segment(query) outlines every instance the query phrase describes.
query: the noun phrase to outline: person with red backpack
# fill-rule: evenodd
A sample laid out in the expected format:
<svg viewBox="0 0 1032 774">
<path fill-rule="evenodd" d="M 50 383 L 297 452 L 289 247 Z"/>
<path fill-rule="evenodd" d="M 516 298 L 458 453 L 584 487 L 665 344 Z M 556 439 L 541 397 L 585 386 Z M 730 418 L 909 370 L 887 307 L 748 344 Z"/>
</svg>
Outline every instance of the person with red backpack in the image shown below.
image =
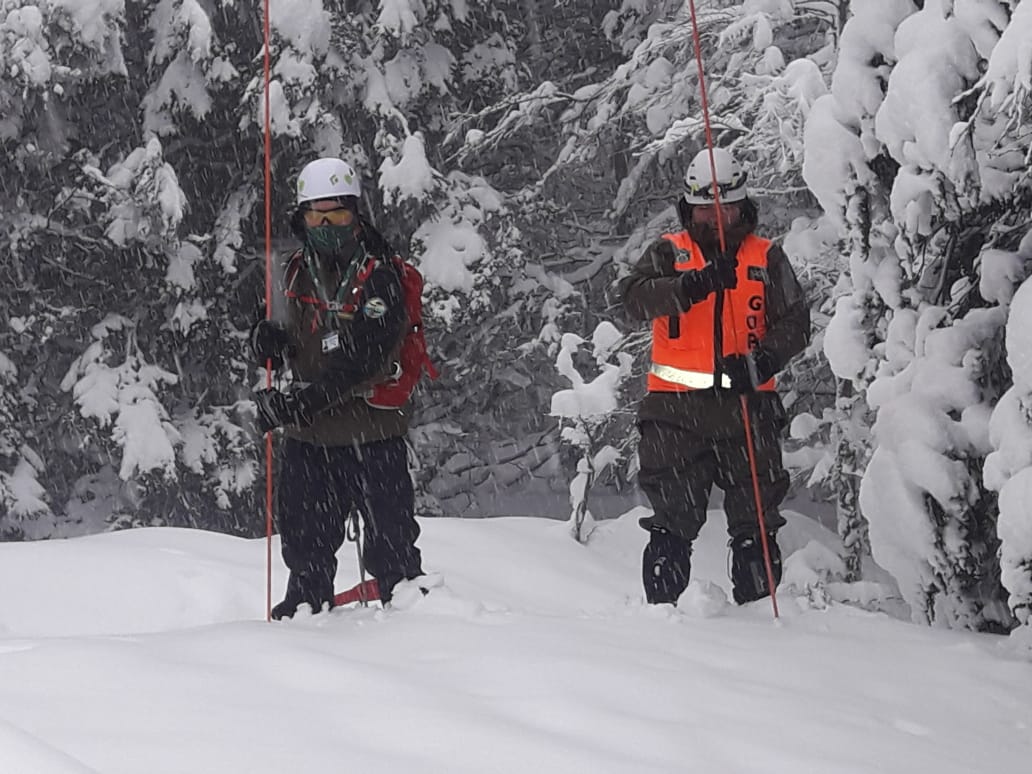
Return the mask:
<svg viewBox="0 0 1032 774">
<path fill-rule="evenodd" d="M 407 463 L 408 397 L 423 369 L 429 367 L 420 319 L 421 277 L 397 256 L 360 210 L 360 180 L 351 166 L 338 158 L 320 158 L 305 166 L 297 179 L 296 208 L 290 225 L 303 246 L 285 260 L 279 291 L 286 297 L 284 321 L 260 320 L 252 329 L 250 343 L 259 362 L 291 372 L 291 390 L 263 389 L 254 393 L 258 428 L 263 434 L 281 427 L 284 438 L 280 454 L 275 514 L 289 576 L 285 597 L 272 610 L 273 619 L 292 618 L 300 605 L 308 603 L 315 613 L 333 605 L 337 552 L 345 540 L 349 514 L 361 514 L 365 567 L 376 581 L 381 602 L 388 603 L 398 582 L 422 576 L 421 554 L 416 544 L 420 531 L 414 516 L 414 491 Z"/>
</svg>

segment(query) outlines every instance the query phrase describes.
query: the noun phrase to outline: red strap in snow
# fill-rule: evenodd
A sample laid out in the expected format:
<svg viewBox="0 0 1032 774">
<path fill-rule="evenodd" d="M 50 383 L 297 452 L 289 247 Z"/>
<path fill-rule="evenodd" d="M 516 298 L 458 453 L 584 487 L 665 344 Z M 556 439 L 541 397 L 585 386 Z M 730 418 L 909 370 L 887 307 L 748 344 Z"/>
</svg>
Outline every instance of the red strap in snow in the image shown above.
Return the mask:
<svg viewBox="0 0 1032 774">
<path fill-rule="evenodd" d="M 362 601 L 375 601 L 380 599 L 378 584 L 376 579 L 370 579 L 355 585 L 351 588 L 336 594 L 334 598 L 334 606 L 340 606 Z"/>
</svg>

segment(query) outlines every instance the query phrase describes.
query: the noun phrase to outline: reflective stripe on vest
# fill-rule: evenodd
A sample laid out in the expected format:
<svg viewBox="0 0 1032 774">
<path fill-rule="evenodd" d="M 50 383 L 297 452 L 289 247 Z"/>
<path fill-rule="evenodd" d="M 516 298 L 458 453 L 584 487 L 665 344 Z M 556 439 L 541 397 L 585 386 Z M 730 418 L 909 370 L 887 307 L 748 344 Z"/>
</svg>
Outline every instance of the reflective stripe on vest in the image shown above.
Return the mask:
<svg viewBox="0 0 1032 774">
<path fill-rule="evenodd" d="M 693 389 L 704 389 L 711 388 L 714 383 L 714 373 L 691 371 L 654 363 L 650 367 L 649 373 L 665 381 L 675 383 Z M 721 374 L 721 386 L 726 389 L 731 387 L 731 381 L 726 374 Z"/>
<path fill-rule="evenodd" d="M 652 363 L 648 376 L 648 390 L 654 392 L 683 392 L 698 389 L 712 388 L 717 357 L 714 333 L 716 298 L 714 294 L 677 316 L 663 316 L 653 320 Z M 747 354 L 758 346 L 766 334 L 766 298 L 767 254 L 771 241 L 750 234 L 743 241 L 737 253 L 737 286 L 724 292 L 722 320 L 723 357 Z M 686 232 L 662 235 L 676 247 L 675 268 L 677 272 L 700 270 L 706 265 L 702 252 Z M 775 380 L 771 379 L 757 388 L 761 390 L 774 390 Z M 723 378 L 721 387 L 729 386 Z"/>
</svg>

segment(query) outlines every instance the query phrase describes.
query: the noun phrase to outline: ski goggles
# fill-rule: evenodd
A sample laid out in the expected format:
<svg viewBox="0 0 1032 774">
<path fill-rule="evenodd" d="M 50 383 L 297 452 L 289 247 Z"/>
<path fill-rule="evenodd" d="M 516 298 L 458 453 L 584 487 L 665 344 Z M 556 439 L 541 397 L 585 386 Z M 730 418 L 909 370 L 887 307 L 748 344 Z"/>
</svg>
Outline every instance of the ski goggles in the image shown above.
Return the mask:
<svg viewBox="0 0 1032 774">
<path fill-rule="evenodd" d="M 355 211 L 346 207 L 338 207 L 333 209 L 327 210 L 307 209 L 303 211 L 303 216 L 305 224 L 310 227 L 317 227 L 323 225 L 344 226 L 351 225 L 355 220 Z"/>
<path fill-rule="evenodd" d="M 715 199 L 713 183 L 703 185 L 699 184 L 686 184 L 685 189 L 690 196 L 711 200 Z M 731 193 L 739 190 L 744 187 L 747 175 L 744 173 L 732 182 L 722 183 L 717 184 L 717 189 L 722 200 L 728 197 Z"/>
<path fill-rule="evenodd" d="M 689 185 L 684 187 L 690 195 L 706 199 L 711 199 L 716 198 L 713 194 L 713 184 L 708 182 L 705 186 L 695 185 Z M 740 189 L 745 183 L 745 175 L 743 175 L 733 183 L 717 183 L 717 189 L 720 193 L 720 199 L 727 198 L 729 194 Z"/>
</svg>

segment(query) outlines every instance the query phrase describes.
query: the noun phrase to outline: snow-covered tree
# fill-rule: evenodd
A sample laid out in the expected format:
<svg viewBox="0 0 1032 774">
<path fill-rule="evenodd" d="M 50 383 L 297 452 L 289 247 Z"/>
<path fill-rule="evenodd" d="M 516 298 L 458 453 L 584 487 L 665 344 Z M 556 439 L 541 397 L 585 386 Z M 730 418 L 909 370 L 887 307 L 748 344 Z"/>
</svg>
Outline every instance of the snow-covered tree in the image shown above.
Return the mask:
<svg viewBox="0 0 1032 774">
<path fill-rule="evenodd" d="M 603 195 L 609 216 L 636 227 L 652 213 L 652 199 L 658 194 L 665 197 L 678 188 L 686 163 L 704 143 L 699 84 L 691 22 L 685 3 L 625 3 L 603 19 L 603 31 L 626 51 L 629 58 L 601 79 L 567 94 L 546 83 L 530 94 L 479 142 L 493 140 L 536 115 L 550 116 L 558 110 L 564 145 L 542 177 L 546 187 L 552 178 L 568 176 L 587 166 L 610 177 L 593 196 Z M 820 69 L 827 61 L 829 23 L 806 3 L 750 1 L 699 3 L 698 19 L 713 123 L 718 144 L 731 148 L 749 167 L 753 194 L 808 196 L 799 176 L 802 158 L 802 125 L 814 100 L 826 91 Z M 610 171 L 599 165 L 613 163 Z"/>
<path fill-rule="evenodd" d="M 0 237 L 10 282 L 0 290 L 4 312 L 0 348 L 12 365 L 4 400 L 16 421 L 5 431 L 0 473 L 22 481 L 46 459 L 45 502 L 84 530 L 97 528 L 98 503 L 109 503 L 124 524 L 147 498 L 161 497 L 173 521 L 239 530 L 255 529 L 256 462 L 247 438 L 241 402 L 257 379 L 242 345 L 260 296 L 263 97 L 261 10 L 231 1 L 157 0 L 126 5 L 118 0 L 73 2 L 8 2 L 0 45 L 9 72 L 0 81 L 4 230 Z M 548 302 L 566 286 L 549 272 L 524 266 L 544 240 L 547 203 L 522 201 L 513 208 L 484 173 L 456 170 L 444 139 L 464 114 L 480 112 L 523 87 L 547 59 L 568 72 L 593 51 L 589 37 L 574 46 L 555 34 L 549 15 L 566 14 L 572 26 L 591 31 L 591 16 L 572 6 L 550 10 L 523 2 L 307 2 L 271 5 L 271 107 L 274 235 L 286 235 L 292 177 L 314 155 L 340 154 L 361 170 L 369 212 L 402 253 L 410 254 L 427 277 L 427 319 L 433 354 L 445 375 L 432 389 L 418 451 L 420 474 L 433 479 L 453 457 L 457 433 L 473 459 L 482 459 L 501 433 L 512 433 L 518 451 L 498 453 L 498 484 L 518 479 L 522 456 L 554 457 L 555 429 L 541 411 L 555 383 L 535 384 L 548 357 L 537 345 L 527 357 L 501 363 L 480 353 L 518 351 L 562 305 Z M 142 433 L 161 427 L 165 453 L 149 457 L 117 430 L 134 412 L 82 415 L 78 383 L 107 368 L 121 384 L 148 384 L 150 414 L 137 413 Z M 520 67 L 521 36 L 530 32 L 537 61 Z M 124 320 L 124 328 L 97 338 L 90 334 L 107 319 Z M 532 219 L 539 227 L 531 240 L 522 226 Z M 499 169 L 492 157 L 483 171 Z"/>
<path fill-rule="evenodd" d="M 1027 332 L 1031 330 L 1028 277 L 1032 276 L 1032 231 L 1027 230 L 1014 251 L 983 250 L 980 295 L 1009 306 L 1004 345 L 1013 381 L 994 409 L 989 426 L 992 451 L 985 460 L 984 474 L 986 486 L 999 493 L 998 533 L 1002 582 L 1009 593 L 1009 607 L 1027 634 L 1032 624 L 1032 521 L 1027 504 L 1029 471 L 1032 465 L 1030 428 L 1032 424 L 1032 372 L 1028 369 L 1032 358 L 1032 345 Z M 1032 106 L 1032 52 L 1027 44 L 1032 31 L 1032 3 L 1018 4 L 990 57 L 978 92 L 979 109 L 997 142 L 985 155 L 998 158 L 1005 166 L 999 182 L 1011 185 L 1017 212 L 1024 215 L 1023 224 L 1015 229 L 1015 238 L 1028 223 L 1032 209 L 1032 173 L 1028 164 L 1032 151 L 1028 137 L 1029 111 Z"/>
<path fill-rule="evenodd" d="M 621 403 L 620 396 L 621 385 L 631 374 L 634 357 L 620 348 L 626 341 L 622 333 L 610 322 L 602 322 L 593 330 L 591 354 L 597 374 L 589 379 L 582 374 L 575 359 L 581 346 L 588 343 L 578 335 L 567 333 L 561 337 L 556 368 L 573 386 L 557 392 L 552 397 L 550 414 L 560 418 L 562 426 L 562 440 L 577 450 L 579 457 L 574 478 L 570 483 L 571 533 L 578 542 L 587 542 L 595 526 L 588 502 L 592 485 L 606 469 L 620 461 L 625 451 L 627 436 L 615 447 L 606 436 L 606 430 Z"/>
<path fill-rule="evenodd" d="M 627 0 L 603 13 L 594 67 L 587 70 L 552 68 L 548 79 L 464 119 L 447 139 L 464 167 L 483 166 L 498 152 L 517 146 L 540 170 L 517 196 L 520 202 L 533 202 L 551 227 L 543 250 L 567 258 L 567 266 L 587 247 L 591 264 L 570 273 L 586 296 L 586 309 L 603 319 L 616 313 L 605 289 L 639 254 L 647 241 L 677 226 L 671 205 L 680 190 L 684 166 L 703 143 L 691 22 L 684 3 L 646 3 Z M 762 199 L 765 226 L 773 237 L 791 222 L 795 205 L 814 205 L 800 179 L 803 122 L 813 101 L 827 90 L 821 76 L 839 19 L 808 3 L 718 2 L 701 3 L 699 17 L 719 143 L 731 146 L 749 165 L 751 190 Z M 589 245 L 589 232 L 617 232 L 606 244 Z M 597 320 L 581 320 L 577 333 L 587 337 Z M 817 392 L 803 377 L 803 391 Z M 528 227 L 522 231 L 532 241 L 535 234 Z"/>
<path fill-rule="evenodd" d="M 21 443 L 24 436 L 15 422 L 18 402 L 12 388 L 17 383 L 18 371 L 13 362 L 0 350 L 0 460 L 4 463 L 0 470 L 0 540 L 30 538 L 48 535 L 53 527 L 54 515 L 47 500 L 46 489 L 38 479 L 46 473 L 45 461 L 30 447 Z"/>
<path fill-rule="evenodd" d="M 853 16 L 845 26 L 830 95 L 816 102 L 807 123 L 805 175 L 828 214 L 845 229 L 849 268 L 824 345 L 833 369 L 855 397 L 850 412 L 856 419 L 874 418 L 870 449 L 864 432 L 839 447 L 846 466 L 864 469 L 859 501 L 869 525 L 873 557 L 895 575 L 916 619 L 979 629 L 1007 628 L 1011 621 L 1000 599 L 995 500 L 982 481 L 981 466 L 988 449 L 988 418 L 1008 379 L 1000 345 L 1006 313 L 997 296 L 979 292 L 979 280 L 993 251 L 1015 247 L 1015 227 L 1027 218 L 1027 178 L 1011 162 L 1028 146 L 1010 120 L 982 107 L 992 86 L 984 74 L 1011 19 L 1011 3 L 993 0 L 913 3 L 908 0 L 887 0 L 853 6 Z"/>
<path fill-rule="evenodd" d="M 989 425 L 989 443 L 993 450 L 985 459 L 984 472 L 986 487 L 999 493 L 998 531 L 1002 582 L 1009 592 L 1009 606 L 1019 622 L 1027 627 L 1032 626 L 1032 519 L 1028 513 L 1029 474 L 1032 467 L 1032 344 L 1029 340 L 1029 303 L 1032 286 L 1027 280 L 1014 292 L 1014 279 L 1032 275 L 1032 230 L 1013 253 L 997 252 L 991 255 L 996 268 L 992 275 L 1001 282 L 1001 289 L 1010 303 L 1005 338 L 1007 357 L 1014 383 L 1003 395 L 993 410 Z"/>
</svg>

